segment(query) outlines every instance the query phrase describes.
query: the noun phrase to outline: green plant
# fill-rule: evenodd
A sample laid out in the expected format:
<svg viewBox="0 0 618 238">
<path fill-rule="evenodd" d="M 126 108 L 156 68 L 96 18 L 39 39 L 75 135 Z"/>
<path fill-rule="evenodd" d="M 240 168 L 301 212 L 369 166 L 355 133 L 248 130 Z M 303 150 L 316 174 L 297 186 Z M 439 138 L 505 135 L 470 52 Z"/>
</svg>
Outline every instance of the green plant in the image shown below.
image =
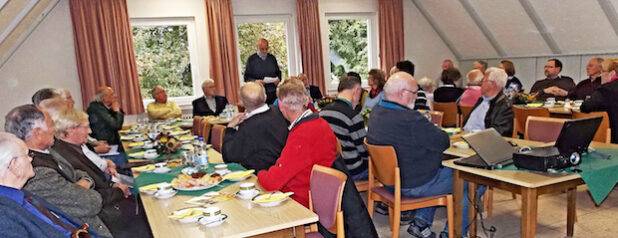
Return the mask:
<svg viewBox="0 0 618 238">
<path fill-rule="evenodd" d="M 339 64 L 335 63 L 331 56 L 331 73 L 335 74 L 337 78 L 344 77 L 347 71 L 354 71 L 360 74 L 363 79 L 367 79 L 368 73 L 368 50 L 367 19 L 334 19 L 328 21 L 329 27 L 329 46 L 332 54 L 334 52 L 342 59 L 343 63 Z"/>
</svg>

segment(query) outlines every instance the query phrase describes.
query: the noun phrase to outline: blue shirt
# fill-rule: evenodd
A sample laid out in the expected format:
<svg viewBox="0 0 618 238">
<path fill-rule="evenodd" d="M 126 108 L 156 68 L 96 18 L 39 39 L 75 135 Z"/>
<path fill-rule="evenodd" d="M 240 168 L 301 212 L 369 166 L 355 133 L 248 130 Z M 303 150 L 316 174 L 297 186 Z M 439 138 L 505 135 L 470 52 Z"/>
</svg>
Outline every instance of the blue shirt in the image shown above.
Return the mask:
<svg viewBox="0 0 618 238">
<path fill-rule="evenodd" d="M 52 221 L 26 200 L 22 191 L 17 189 L 0 185 L 0 196 L 3 196 L 15 202 L 21 206 L 25 209 L 52 226 L 64 233 L 68 237 L 70 236 L 70 232 L 64 229 Z M 68 224 L 72 224 L 67 220 L 60 216 L 58 216 L 62 221 Z"/>
<path fill-rule="evenodd" d="M 482 130 L 486 129 L 485 124 L 485 118 L 490 106 L 490 101 L 496 96 L 492 97 L 487 97 L 483 95 L 483 97 L 482 95 L 483 100 L 479 106 L 474 109 L 471 113 L 468 120 L 463 129 L 466 131 L 470 132 L 478 130 Z"/>
<path fill-rule="evenodd" d="M 367 109 L 371 109 L 381 101 L 383 100 L 384 96 L 384 91 L 381 91 L 376 97 L 372 98 L 368 95 L 366 97 L 364 102 L 363 107 L 361 111 L 363 111 Z"/>
</svg>

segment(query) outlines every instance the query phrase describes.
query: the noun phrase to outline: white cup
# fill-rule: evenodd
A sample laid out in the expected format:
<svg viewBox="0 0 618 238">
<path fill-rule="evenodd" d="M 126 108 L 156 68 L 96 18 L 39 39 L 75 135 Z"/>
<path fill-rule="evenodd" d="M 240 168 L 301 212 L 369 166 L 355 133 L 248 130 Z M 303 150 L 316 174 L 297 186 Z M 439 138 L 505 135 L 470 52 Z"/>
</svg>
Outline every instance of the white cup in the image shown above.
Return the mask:
<svg viewBox="0 0 618 238">
<path fill-rule="evenodd" d="M 546 102 L 554 102 L 555 104 L 556 101 L 554 97 L 550 97 L 546 99 Z"/>
<path fill-rule="evenodd" d="M 219 164 L 215 166 L 215 172 L 219 173 L 223 172 L 227 172 L 228 168 L 227 164 Z"/>
<path fill-rule="evenodd" d="M 167 163 L 165 162 L 159 162 L 161 163 L 156 163 L 155 166 L 155 168 L 160 168 L 158 169 L 162 168 L 165 168 Z"/>
<path fill-rule="evenodd" d="M 172 193 L 174 191 L 172 185 L 169 183 L 162 183 L 158 185 L 157 186 L 157 194 L 162 195 L 166 195 Z"/>
<path fill-rule="evenodd" d="M 213 206 L 212 207 L 208 207 L 203 210 L 203 215 L 204 215 L 203 219 L 210 222 L 214 221 L 219 220 L 222 215 L 221 209 L 219 207 Z"/>
<path fill-rule="evenodd" d="M 243 195 L 249 195 L 254 193 L 255 189 L 255 184 L 251 182 L 247 182 L 240 184 L 240 188 L 239 193 Z"/>
</svg>

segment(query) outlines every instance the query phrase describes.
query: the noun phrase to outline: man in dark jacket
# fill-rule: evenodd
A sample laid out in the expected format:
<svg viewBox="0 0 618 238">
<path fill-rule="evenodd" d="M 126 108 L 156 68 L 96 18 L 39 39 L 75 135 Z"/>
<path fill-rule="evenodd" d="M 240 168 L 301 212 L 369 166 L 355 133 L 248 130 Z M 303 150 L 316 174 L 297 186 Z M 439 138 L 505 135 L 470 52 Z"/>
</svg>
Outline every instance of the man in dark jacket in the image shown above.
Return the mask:
<svg viewBox="0 0 618 238">
<path fill-rule="evenodd" d="M 288 124 L 284 117 L 276 106 L 269 106 L 265 104 L 266 96 L 265 90 L 263 86 L 256 82 L 244 83 L 240 90 L 240 97 L 245 107 L 245 112 L 238 115 L 228 124 L 223 141 L 222 155 L 223 159 L 226 163 L 233 162 L 239 163 L 248 169 L 255 169 L 256 173 L 261 170 L 267 169 L 274 164 L 279 157 L 284 146 L 289 132 L 287 128 Z"/>
<path fill-rule="evenodd" d="M 202 89 L 204 96 L 193 100 L 192 104 L 193 108 L 193 116 L 218 116 L 223 110 L 228 103 L 227 99 L 223 96 L 215 95 L 216 86 L 212 79 L 206 79 L 202 84 Z"/>
<path fill-rule="evenodd" d="M 272 104 L 277 97 L 276 92 L 277 86 L 281 80 L 282 74 L 278 65 L 277 60 L 274 55 L 268 53 L 269 45 L 267 39 L 261 38 L 256 45 L 257 49 L 257 52 L 248 58 L 245 66 L 244 79 L 245 82 L 256 81 L 264 85 L 267 95 L 266 104 Z"/>
<path fill-rule="evenodd" d="M 513 126 L 513 119 L 514 115 L 511 103 L 506 96 L 502 92 L 508 76 L 504 70 L 495 67 L 491 67 L 486 72 L 481 85 L 481 91 L 483 95 L 476 103 L 468 117 L 464 122 L 464 131 L 472 131 L 483 130 L 489 128 L 495 128 L 502 136 L 509 136 L 512 134 Z"/>
<path fill-rule="evenodd" d="M 618 78 L 618 60 L 612 59 L 608 59 L 603 62 L 602 82 L 603 84 L 592 93 L 591 98 L 583 102 L 581 106 L 581 111 L 586 113 L 596 111 L 606 111 L 608 114 L 610 122 L 611 134 L 611 143 L 618 143 L 618 102 Z"/>
<path fill-rule="evenodd" d="M 120 141 L 118 132 L 122 127 L 124 120 L 124 113 L 121 108 L 114 90 L 110 87 L 102 86 L 96 92 L 95 98 L 93 102 L 91 102 L 87 110 L 87 114 L 89 115 L 89 121 L 92 131 L 91 136 L 101 141 L 105 141 L 111 145 L 116 145 L 120 144 Z"/>
</svg>

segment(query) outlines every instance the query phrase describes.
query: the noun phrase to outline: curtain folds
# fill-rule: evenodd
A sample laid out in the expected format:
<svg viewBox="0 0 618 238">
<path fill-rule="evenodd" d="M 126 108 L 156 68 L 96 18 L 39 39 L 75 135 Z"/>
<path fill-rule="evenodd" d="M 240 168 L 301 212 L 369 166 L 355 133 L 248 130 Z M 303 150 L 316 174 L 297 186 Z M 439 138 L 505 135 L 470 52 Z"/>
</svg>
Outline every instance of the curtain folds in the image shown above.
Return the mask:
<svg viewBox="0 0 618 238">
<path fill-rule="evenodd" d="M 388 79 L 390 69 L 398 62 L 405 59 L 404 44 L 403 15 L 403 4 L 402 0 L 378 0 L 379 7 L 378 14 L 379 41 L 380 61 L 381 69 L 385 71 Z"/>
<path fill-rule="evenodd" d="M 133 46 L 132 33 L 126 4 L 126 0 L 103 0 L 99 1 L 83 0 L 70 0 L 70 8 L 73 27 L 77 66 L 81 85 L 82 101 L 85 109 L 93 99 L 97 88 L 101 86 L 111 86 L 115 91 L 126 114 L 136 114 L 144 112 Z"/>
<path fill-rule="evenodd" d="M 327 91 L 326 92 L 325 76 L 323 60 L 321 38 L 319 16 L 318 0 L 297 0 L 297 21 L 301 54 L 303 72 L 307 75 L 310 84 L 317 85 L 323 93 L 325 96 Z"/>
<path fill-rule="evenodd" d="M 231 0 L 205 0 L 207 17 L 207 21 L 210 56 L 210 76 L 215 81 L 218 92 L 224 91 L 228 101 L 235 103 L 239 102 L 239 77 L 236 40 L 234 20 L 232 4 Z"/>
</svg>

